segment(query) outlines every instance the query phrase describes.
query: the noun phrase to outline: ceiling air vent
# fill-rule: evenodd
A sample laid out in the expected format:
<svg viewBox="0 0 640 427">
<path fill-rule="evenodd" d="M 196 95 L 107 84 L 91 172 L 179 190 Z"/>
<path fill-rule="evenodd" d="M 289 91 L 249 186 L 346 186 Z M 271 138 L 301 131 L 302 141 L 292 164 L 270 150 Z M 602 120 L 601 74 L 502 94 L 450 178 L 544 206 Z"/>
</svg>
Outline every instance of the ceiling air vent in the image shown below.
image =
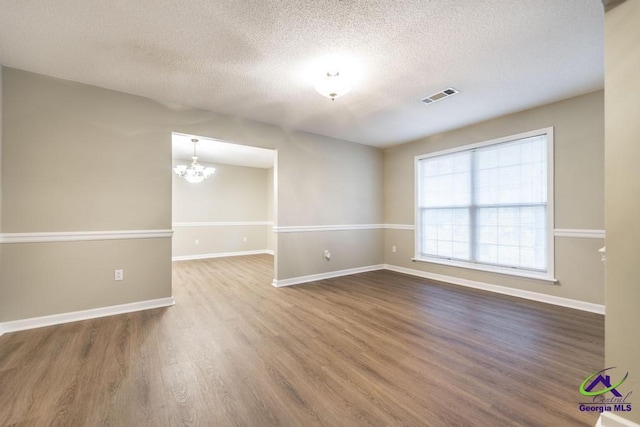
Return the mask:
<svg viewBox="0 0 640 427">
<path fill-rule="evenodd" d="M 426 104 L 430 104 L 441 100 L 448 97 L 456 94 L 460 92 L 459 91 L 451 87 L 441 91 L 433 94 L 421 100 L 422 102 Z"/>
</svg>

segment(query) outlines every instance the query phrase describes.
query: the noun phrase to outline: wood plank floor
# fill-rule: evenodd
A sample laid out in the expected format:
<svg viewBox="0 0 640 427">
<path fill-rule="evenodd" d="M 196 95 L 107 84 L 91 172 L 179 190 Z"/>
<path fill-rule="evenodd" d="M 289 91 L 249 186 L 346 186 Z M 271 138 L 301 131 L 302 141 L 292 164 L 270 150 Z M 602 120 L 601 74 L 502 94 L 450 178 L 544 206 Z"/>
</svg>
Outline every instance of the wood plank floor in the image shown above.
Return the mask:
<svg viewBox="0 0 640 427">
<path fill-rule="evenodd" d="M 272 288 L 272 256 L 261 255 L 174 263 L 173 286 L 177 306 L 9 334 L 0 337 L 0 425 L 121 426 L 168 426 L 191 425 L 214 426 L 397 426 L 548 426 L 595 425 L 597 414 L 579 412 L 579 385 L 588 374 L 603 368 L 603 316 L 428 281 L 388 271 L 377 271 L 281 289 Z"/>
</svg>

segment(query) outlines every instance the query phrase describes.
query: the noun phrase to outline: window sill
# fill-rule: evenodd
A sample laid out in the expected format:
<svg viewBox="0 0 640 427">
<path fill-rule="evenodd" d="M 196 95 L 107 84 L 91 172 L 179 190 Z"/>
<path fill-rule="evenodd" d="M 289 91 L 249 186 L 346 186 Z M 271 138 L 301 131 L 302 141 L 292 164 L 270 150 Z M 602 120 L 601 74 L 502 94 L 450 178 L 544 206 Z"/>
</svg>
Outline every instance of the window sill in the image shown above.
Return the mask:
<svg viewBox="0 0 640 427">
<path fill-rule="evenodd" d="M 558 279 L 545 273 L 526 272 L 515 269 L 501 268 L 492 266 L 445 259 L 431 258 L 420 258 L 414 257 L 411 261 L 436 264 L 462 268 L 499 274 L 537 280 L 553 284 L 557 283 Z"/>
</svg>

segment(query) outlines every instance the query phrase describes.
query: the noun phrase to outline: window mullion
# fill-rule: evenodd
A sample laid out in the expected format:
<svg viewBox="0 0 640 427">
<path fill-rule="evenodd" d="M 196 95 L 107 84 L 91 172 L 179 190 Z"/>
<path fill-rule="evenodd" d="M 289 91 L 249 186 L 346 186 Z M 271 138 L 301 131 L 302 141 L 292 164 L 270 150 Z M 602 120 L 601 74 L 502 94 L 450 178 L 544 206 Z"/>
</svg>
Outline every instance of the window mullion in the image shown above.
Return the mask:
<svg viewBox="0 0 640 427">
<path fill-rule="evenodd" d="M 475 175 L 476 171 L 475 157 L 476 151 L 475 149 L 471 151 L 470 160 L 470 172 L 469 177 L 470 181 L 471 197 L 469 211 L 469 257 L 471 262 L 476 262 L 476 239 L 477 235 L 476 230 L 476 207 L 476 179 Z"/>
<path fill-rule="evenodd" d="M 418 210 L 420 229 L 416 235 L 424 259 L 435 258 L 458 261 L 466 267 L 482 269 L 482 265 L 494 266 L 507 272 L 517 269 L 553 274 L 553 129 L 541 130 L 416 157 L 416 177 L 420 180 L 416 202 L 425 198 L 427 208 Z M 464 224 L 468 225 L 466 237 L 460 234 Z M 429 220 L 424 220 L 427 209 L 434 209 L 428 216 Z M 464 172 L 468 174 L 466 183 L 462 180 Z M 540 193 L 547 188 L 546 198 Z M 462 243 L 465 238 L 468 247 L 464 248 Z"/>
</svg>

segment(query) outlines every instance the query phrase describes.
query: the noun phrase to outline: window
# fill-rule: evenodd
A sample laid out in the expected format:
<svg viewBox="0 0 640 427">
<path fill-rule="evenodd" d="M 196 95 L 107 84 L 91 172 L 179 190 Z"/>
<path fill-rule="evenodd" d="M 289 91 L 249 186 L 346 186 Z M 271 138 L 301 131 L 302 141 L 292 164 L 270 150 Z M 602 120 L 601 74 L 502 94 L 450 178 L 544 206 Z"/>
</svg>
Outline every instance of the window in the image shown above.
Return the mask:
<svg viewBox="0 0 640 427">
<path fill-rule="evenodd" d="M 553 208 L 549 201 L 553 200 L 552 164 L 553 144 L 553 130 L 550 128 L 422 156 L 416 157 L 417 200 L 416 225 L 416 260 L 426 261 L 547 279 L 553 279 Z"/>
</svg>

